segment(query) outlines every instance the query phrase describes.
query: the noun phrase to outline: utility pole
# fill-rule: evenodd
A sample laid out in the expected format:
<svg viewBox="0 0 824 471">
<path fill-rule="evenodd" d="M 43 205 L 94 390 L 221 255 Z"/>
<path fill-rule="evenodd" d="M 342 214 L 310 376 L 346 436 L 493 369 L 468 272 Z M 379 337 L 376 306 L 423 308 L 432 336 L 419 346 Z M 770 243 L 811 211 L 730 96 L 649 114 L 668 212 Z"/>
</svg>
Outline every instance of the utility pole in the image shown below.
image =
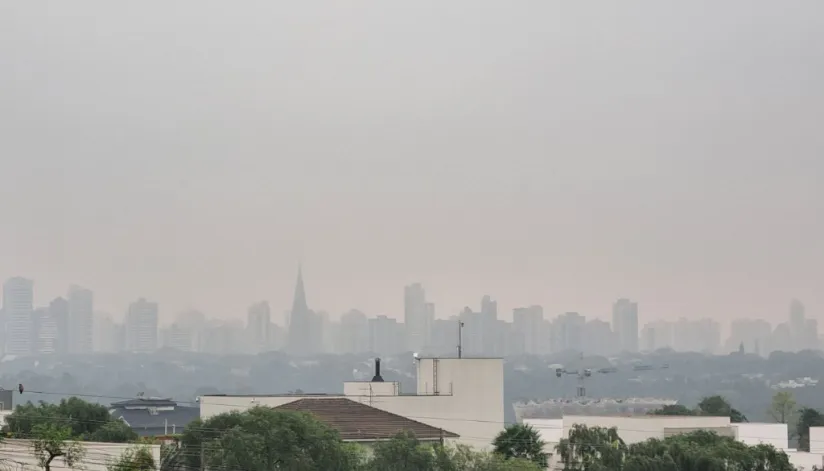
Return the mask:
<svg viewBox="0 0 824 471">
<path fill-rule="evenodd" d="M 464 326 L 464 322 L 460 320 L 458 320 L 458 337 L 457 354 L 459 359 L 462 358 L 462 329 Z"/>
</svg>

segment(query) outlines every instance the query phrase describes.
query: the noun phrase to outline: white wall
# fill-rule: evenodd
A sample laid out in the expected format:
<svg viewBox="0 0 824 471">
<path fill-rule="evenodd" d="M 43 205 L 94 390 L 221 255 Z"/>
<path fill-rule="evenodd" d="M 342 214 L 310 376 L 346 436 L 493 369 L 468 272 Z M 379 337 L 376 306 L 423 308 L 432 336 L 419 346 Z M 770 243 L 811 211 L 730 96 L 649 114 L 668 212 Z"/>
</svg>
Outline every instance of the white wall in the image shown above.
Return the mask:
<svg viewBox="0 0 824 471">
<path fill-rule="evenodd" d="M 799 471 L 812 471 L 814 466 L 820 469 L 824 468 L 824 454 L 818 453 L 813 453 L 794 451 L 785 451 L 788 456 L 790 463 Z"/>
<path fill-rule="evenodd" d="M 489 447 L 493 439 L 504 427 L 503 375 L 503 359 L 451 358 L 438 359 L 422 358 L 417 361 L 417 394 L 396 395 L 389 389 L 383 390 L 389 382 L 375 388 L 376 383 L 346 382 L 346 391 L 353 394 L 327 397 L 344 397 L 460 435 L 458 442 L 480 449 Z M 301 398 L 301 396 L 202 396 L 200 400 L 201 418 L 205 419 L 214 415 L 235 410 L 245 410 L 256 405 L 275 407 Z M 372 394 L 364 394 L 369 384 L 373 385 Z M 438 387 L 440 395 L 434 395 L 435 382 Z M 387 393 L 386 395 L 374 394 L 377 389 Z"/>
<path fill-rule="evenodd" d="M 356 382 L 344 382 L 344 396 L 395 396 L 400 394 L 400 383 L 396 382 L 366 382 L 362 381 Z"/>
<path fill-rule="evenodd" d="M 777 450 L 786 450 L 789 448 L 788 441 L 788 428 L 786 424 L 766 423 L 735 423 L 731 425 L 735 431 L 735 438 L 740 441 L 750 446 L 761 444 L 766 444 L 774 446 Z"/>
<path fill-rule="evenodd" d="M 810 452 L 816 452 L 820 453 L 824 452 L 824 427 L 810 427 L 809 432 Z"/>
<path fill-rule="evenodd" d="M 0 443 L 0 458 L 4 459 L 3 467 L 9 471 L 42 471 L 32 453 L 32 445 L 30 440 L 7 439 Z M 106 471 L 108 463 L 120 457 L 126 451 L 136 445 L 130 444 L 121 444 L 90 442 L 81 442 L 85 450 L 85 457 L 82 461 L 82 468 L 86 471 Z M 55 458 L 51 465 L 53 471 L 69 470 L 62 458 Z M 145 445 L 151 451 L 159 470 L 160 460 L 160 445 Z"/>
</svg>

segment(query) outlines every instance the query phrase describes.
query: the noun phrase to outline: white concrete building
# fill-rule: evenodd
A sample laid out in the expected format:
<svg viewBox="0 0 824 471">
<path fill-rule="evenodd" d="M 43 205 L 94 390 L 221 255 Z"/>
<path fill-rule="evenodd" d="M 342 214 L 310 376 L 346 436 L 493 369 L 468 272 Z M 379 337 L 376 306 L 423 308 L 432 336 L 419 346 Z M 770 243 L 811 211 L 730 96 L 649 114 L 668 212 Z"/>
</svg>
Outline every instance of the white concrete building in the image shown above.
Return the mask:
<svg viewBox="0 0 824 471">
<path fill-rule="evenodd" d="M 135 446 L 134 444 L 102 443 L 98 442 L 81 442 L 84 449 L 85 457 L 76 468 L 85 471 L 107 471 L 107 465 L 120 457 L 124 453 Z M 0 443 L 0 454 L 3 458 L 3 469 L 10 471 L 43 471 L 32 452 L 32 444 L 30 440 L 7 439 Z M 54 471 L 66 471 L 71 470 L 59 456 L 52 463 L 50 468 Z M 160 465 L 160 445 L 140 445 L 151 450 L 158 470 Z"/>
<path fill-rule="evenodd" d="M 343 383 L 343 394 L 327 397 L 344 397 L 395 414 L 455 433 L 461 437 L 455 441 L 480 449 L 489 447 L 493 439 L 504 427 L 503 372 L 503 360 L 499 358 L 418 358 L 416 362 L 417 376 L 417 390 L 412 393 L 401 393 L 400 383 L 377 381 L 353 381 Z M 203 419 L 222 413 L 258 406 L 277 407 L 308 396 L 301 395 L 241 396 L 219 395 L 200 397 L 200 414 Z"/>
</svg>

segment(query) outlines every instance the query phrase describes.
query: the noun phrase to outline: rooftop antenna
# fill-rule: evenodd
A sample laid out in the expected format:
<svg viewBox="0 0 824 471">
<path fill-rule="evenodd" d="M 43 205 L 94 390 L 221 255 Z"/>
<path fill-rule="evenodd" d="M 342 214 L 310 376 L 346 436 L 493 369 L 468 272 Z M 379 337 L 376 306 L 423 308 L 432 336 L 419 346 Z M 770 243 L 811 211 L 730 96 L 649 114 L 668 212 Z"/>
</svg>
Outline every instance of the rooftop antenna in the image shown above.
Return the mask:
<svg viewBox="0 0 824 471">
<path fill-rule="evenodd" d="M 384 382 L 384 380 L 381 375 L 380 370 L 380 366 L 381 362 L 380 358 L 376 358 L 375 361 L 375 374 L 373 378 L 372 377 L 372 382 Z M 371 390 L 371 384 L 370 386 L 370 392 Z"/>
<path fill-rule="evenodd" d="M 458 320 L 458 336 L 457 355 L 459 359 L 462 358 L 462 329 L 464 326 L 464 322 L 460 320 Z"/>
</svg>

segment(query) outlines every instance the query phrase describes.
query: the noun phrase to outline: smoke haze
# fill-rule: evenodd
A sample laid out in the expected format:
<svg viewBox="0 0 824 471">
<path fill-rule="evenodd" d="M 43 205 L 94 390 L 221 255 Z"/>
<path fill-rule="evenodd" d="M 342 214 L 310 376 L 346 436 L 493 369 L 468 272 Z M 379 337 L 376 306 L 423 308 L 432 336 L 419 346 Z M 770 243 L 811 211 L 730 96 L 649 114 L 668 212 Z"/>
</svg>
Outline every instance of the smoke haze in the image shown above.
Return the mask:
<svg viewBox="0 0 824 471">
<path fill-rule="evenodd" d="M 251 302 L 268 299 L 276 316 L 290 308 L 298 264 L 302 262 L 309 306 L 337 315 L 351 308 L 398 317 L 403 313 L 403 285 L 422 282 L 443 318 L 491 293 L 505 318 L 514 307 L 540 303 L 549 314 L 571 310 L 608 319 L 613 300 L 624 295 L 639 301 L 641 318 L 754 317 L 783 320 L 791 297 L 803 299 L 813 317 L 824 307 L 824 132 L 824 4 L 817 2 L 729 1 L 585 3 L 571 2 L 418 1 L 410 4 L 192 1 L 123 3 L 101 2 L 3 2 L 0 13 L 0 280 L 17 275 L 35 279 L 35 304 L 44 304 L 75 283 L 94 290 L 96 309 L 121 314 L 140 295 L 158 302 L 164 319 L 193 306 L 217 317 L 242 318 Z"/>
</svg>

